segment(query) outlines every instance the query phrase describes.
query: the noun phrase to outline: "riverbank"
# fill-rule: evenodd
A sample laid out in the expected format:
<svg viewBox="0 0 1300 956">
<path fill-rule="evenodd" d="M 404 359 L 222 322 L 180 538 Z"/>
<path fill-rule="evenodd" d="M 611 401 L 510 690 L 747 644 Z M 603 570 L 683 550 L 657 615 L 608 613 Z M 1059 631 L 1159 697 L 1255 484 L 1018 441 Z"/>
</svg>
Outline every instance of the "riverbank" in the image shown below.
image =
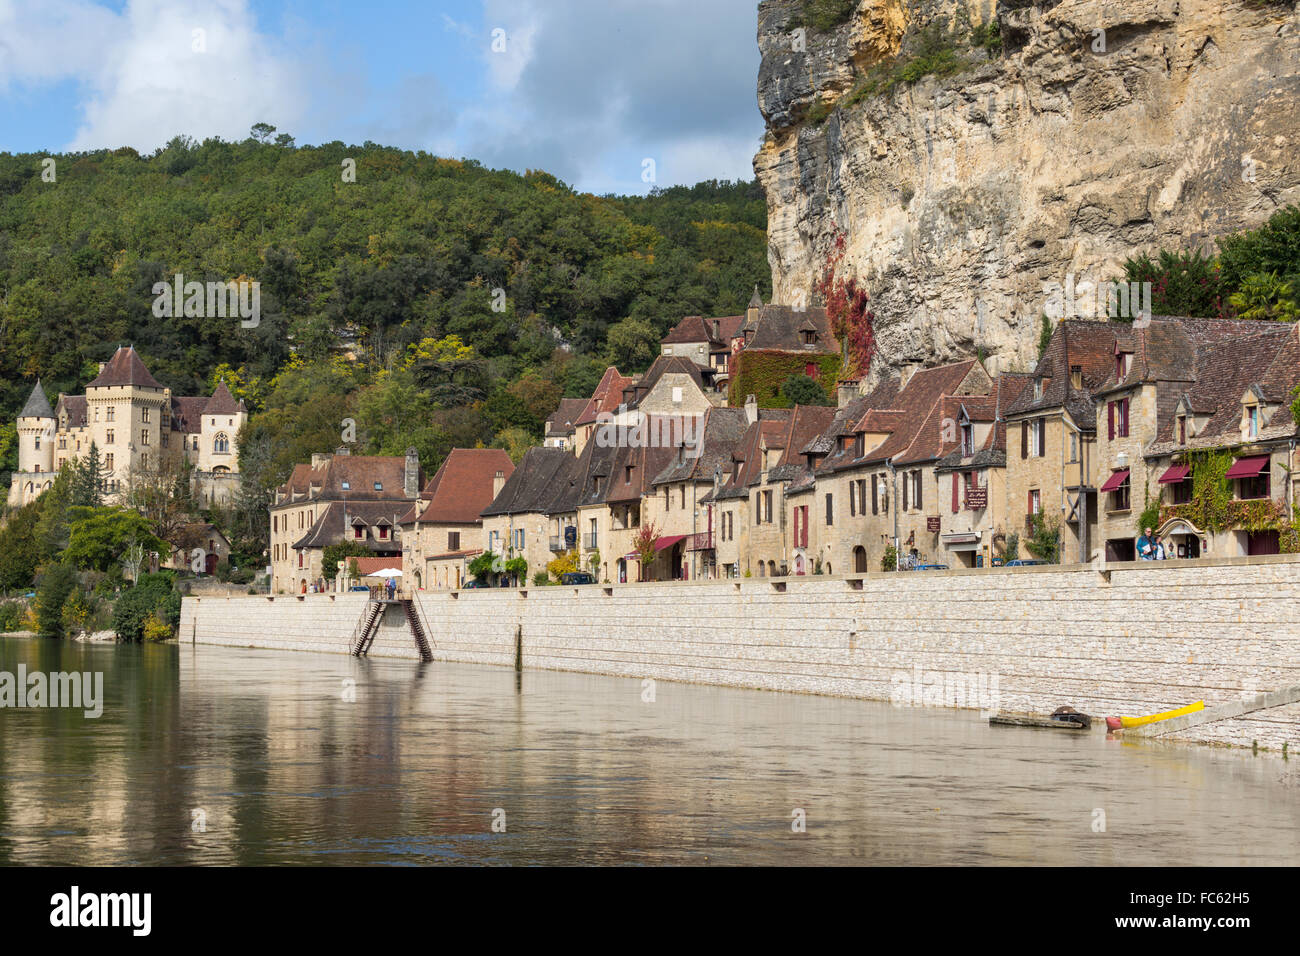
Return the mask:
<svg viewBox="0 0 1300 956">
<path fill-rule="evenodd" d="M 1283 556 L 1081 566 L 639 584 L 420 592 L 414 599 L 437 660 L 586 673 L 888 701 L 908 706 L 972 707 L 1043 715 L 1064 704 L 1097 716 L 1151 714 L 1203 699 L 1208 708 L 1300 683 L 1300 556 Z M 348 653 L 366 604 L 365 594 L 185 598 L 179 640 L 191 643 Z M 1162 738 L 1295 751 L 1300 743 L 1300 703 L 1194 727 Z M 393 606 L 384 615 L 369 656 L 417 659 L 418 652 L 400 607 Z"/>
</svg>

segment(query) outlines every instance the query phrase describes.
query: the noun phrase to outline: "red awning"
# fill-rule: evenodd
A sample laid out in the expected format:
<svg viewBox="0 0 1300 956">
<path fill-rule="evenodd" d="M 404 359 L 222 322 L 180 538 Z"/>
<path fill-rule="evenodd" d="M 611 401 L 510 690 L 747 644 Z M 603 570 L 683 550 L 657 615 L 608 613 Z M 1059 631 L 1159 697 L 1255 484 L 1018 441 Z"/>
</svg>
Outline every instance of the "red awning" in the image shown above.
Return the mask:
<svg viewBox="0 0 1300 956">
<path fill-rule="evenodd" d="M 1125 482 L 1129 477 L 1131 469 L 1122 469 L 1112 473 L 1099 490 L 1103 493 L 1113 491 Z"/>
<path fill-rule="evenodd" d="M 690 536 L 683 534 L 672 536 L 662 536 L 656 539 L 654 546 L 656 552 L 661 551 L 672 546 Z"/>
<path fill-rule="evenodd" d="M 1237 478 L 1252 478 L 1258 476 L 1263 469 L 1267 466 L 1270 460 L 1270 456 L 1253 456 L 1238 459 L 1228 471 L 1225 477 L 1230 479 Z"/>
<path fill-rule="evenodd" d="M 655 539 L 654 546 L 654 550 L 658 552 L 670 547 L 686 538 L 691 536 L 683 533 L 683 535 L 667 536 L 662 536 Z M 627 560 L 639 560 L 639 552 L 631 552 L 623 557 Z"/>
<path fill-rule="evenodd" d="M 1191 469 L 1191 465 L 1171 465 L 1158 480 L 1158 483 L 1164 484 L 1169 483 L 1177 483 L 1185 480 L 1190 473 Z"/>
</svg>

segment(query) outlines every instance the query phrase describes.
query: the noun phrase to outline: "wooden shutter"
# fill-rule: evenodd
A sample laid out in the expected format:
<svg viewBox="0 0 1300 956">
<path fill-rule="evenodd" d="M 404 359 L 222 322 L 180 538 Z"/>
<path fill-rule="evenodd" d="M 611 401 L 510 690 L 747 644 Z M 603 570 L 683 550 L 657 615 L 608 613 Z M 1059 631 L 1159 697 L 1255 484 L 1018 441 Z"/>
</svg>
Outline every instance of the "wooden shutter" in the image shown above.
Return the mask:
<svg viewBox="0 0 1300 956">
<path fill-rule="evenodd" d="M 877 478 L 874 475 L 871 480 L 872 482 L 872 514 L 875 515 L 879 513 L 879 487 Z"/>
<path fill-rule="evenodd" d="M 1115 429 L 1116 419 L 1114 402 L 1108 402 L 1108 439 L 1112 441 L 1115 437 Z"/>
<path fill-rule="evenodd" d="M 1028 421 L 1021 421 L 1021 453 L 1020 457 L 1025 460 L 1028 456 L 1028 429 L 1029 425 Z"/>
<path fill-rule="evenodd" d="M 915 505 L 919 510 L 924 508 L 922 501 L 923 495 L 922 491 L 923 483 L 923 479 L 922 472 L 918 470 L 914 473 L 916 482 L 915 487 Z"/>
<path fill-rule="evenodd" d="M 908 487 L 910 478 L 910 474 L 905 474 L 902 486 L 902 508 L 903 512 L 906 512 L 908 508 L 908 503 L 909 491 Z"/>
<path fill-rule="evenodd" d="M 959 477 L 957 472 L 952 472 L 952 494 L 951 509 L 954 514 L 959 511 Z"/>
</svg>

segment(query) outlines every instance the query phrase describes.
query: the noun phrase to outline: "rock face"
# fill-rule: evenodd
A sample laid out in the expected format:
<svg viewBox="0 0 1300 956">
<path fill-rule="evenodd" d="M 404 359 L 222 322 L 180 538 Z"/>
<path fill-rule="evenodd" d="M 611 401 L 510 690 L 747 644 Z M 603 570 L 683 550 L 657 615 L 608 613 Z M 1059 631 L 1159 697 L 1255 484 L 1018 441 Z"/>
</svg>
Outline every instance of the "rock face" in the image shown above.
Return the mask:
<svg viewBox="0 0 1300 956">
<path fill-rule="evenodd" d="M 1215 237 L 1263 223 L 1276 209 L 1300 199 L 1300 15 L 1293 0 L 862 0 L 848 21 L 821 33 L 809 25 L 796 33 L 804 0 L 766 0 L 759 6 L 758 37 L 762 58 L 757 95 L 769 134 L 754 163 L 769 204 L 768 240 L 775 302 L 792 302 L 808 295 L 837 230 L 847 235 L 846 265 L 869 284 L 879 346 L 875 370 L 917 362 L 935 363 L 984 349 L 1001 369 L 1028 367 L 1034 359 L 1049 284 L 1119 279 L 1127 256 L 1160 248 L 1213 250 Z M 917 31 L 940 24 L 950 30 L 960 71 L 865 95 L 853 92 L 866 76 L 911 60 Z M 970 43 L 971 29 L 996 22 L 1001 51 Z"/>
</svg>

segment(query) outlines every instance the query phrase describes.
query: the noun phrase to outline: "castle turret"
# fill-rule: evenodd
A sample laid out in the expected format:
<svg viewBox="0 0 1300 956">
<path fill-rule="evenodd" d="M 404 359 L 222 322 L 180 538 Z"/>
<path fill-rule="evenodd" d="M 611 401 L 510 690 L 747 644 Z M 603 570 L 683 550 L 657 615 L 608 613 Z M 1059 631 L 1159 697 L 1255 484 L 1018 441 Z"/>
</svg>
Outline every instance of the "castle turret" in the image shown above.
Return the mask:
<svg viewBox="0 0 1300 956">
<path fill-rule="evenodd" d="M 39 379 L 17 419 L 17 431 L 19 439 L 19 471 L 26 473 L 53 472 L 55 417 Z"/>
</svg>

